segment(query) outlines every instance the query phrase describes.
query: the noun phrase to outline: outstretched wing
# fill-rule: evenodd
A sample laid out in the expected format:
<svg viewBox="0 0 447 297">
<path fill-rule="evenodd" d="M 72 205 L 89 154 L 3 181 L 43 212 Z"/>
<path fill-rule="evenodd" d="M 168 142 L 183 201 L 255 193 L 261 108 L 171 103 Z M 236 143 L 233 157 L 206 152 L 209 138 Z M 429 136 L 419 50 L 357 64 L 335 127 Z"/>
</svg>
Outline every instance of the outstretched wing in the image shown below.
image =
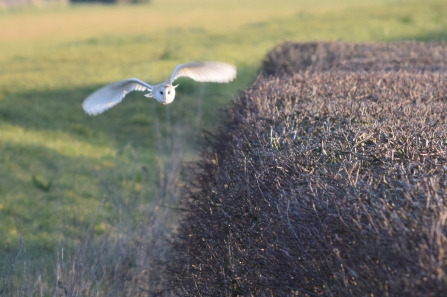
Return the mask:
<svg viewBox="0 0 447 297">
<path fill-rule="evenodd" d="M 177 66 L 172 74 L 170 80 L 167 82 L 171 84 L 178 78 L 181 77 L 188 77 L 194 80 L 201 82 L 213 82 L 226 83 L 232 81 L 236 76 L 237 71 L 235 66 L 226 63 L 210 61 L 211 62 L 196 62 L 181 64 Z"/>
<path fill-rule="evenodd" d="M 124 80 L 105 86 L 96 91 L 87 97 L 84 101 L 82 105 L 85 112 L 90 115 L 96 115 L 100 114 L 114 106 L 123 100 L 126 95 L 130 92 L 135 91 L 152 91 L 152 86 L 136 78 L 131 78 L 133 79 Z"/>
</svg>

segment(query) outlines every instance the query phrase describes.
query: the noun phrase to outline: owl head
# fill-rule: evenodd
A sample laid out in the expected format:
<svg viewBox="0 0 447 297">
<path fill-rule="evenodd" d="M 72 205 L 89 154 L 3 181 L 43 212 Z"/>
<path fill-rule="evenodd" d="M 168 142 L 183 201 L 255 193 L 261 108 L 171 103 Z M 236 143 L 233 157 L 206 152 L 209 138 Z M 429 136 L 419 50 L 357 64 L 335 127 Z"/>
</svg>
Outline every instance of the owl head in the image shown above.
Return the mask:
<svg viewBox="0 0 447 297">
<path fill-rule="evenodd" d="M 174 100 L 175 96 L 175 89 L 178 85 L 173 86 L 172 84 L 163 84 L 161 85 L 160 85 L 156 88 L 154 96 L 155 96 L 155 99 L 163 105 L 169 104 L 170 103 Z"/>
</svg>

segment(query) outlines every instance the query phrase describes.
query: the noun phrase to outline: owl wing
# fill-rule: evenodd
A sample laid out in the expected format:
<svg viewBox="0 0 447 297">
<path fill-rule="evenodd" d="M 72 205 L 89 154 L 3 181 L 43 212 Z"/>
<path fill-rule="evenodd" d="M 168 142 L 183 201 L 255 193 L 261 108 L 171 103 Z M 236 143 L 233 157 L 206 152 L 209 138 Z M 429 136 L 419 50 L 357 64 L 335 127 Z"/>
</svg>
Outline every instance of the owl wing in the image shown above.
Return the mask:
<svg viewBox="0 0 447 297">
<path fill-rule="evenodd" d="M 112 84 L 107 85 L 101 88 L 94 92 L 86 98 L 82 104 L 82 106 L 85 112 L 90 115 L 96 115 L 100 114 L 114 106 L 122 101 L 127 94 L 133 91 L 152 91 L 152 86 L 136 78 L 132 78 L 127 80 L 123 80 Z"/>
<path fill-rule="evenodd" d="M 178 65 L 173 72 L 170 79 L 168 83 L 172 84 L 177 78 L 182 77 L 188 77 L 196 81 L 203 82 L 213 82 L 226 83 L 232 81 L 236 76 L 237 71 L 235 66 L 228 64 L 220 62 L 208 61 L 210 62 L 194 62 L 183 64 Z"/>
</svg>

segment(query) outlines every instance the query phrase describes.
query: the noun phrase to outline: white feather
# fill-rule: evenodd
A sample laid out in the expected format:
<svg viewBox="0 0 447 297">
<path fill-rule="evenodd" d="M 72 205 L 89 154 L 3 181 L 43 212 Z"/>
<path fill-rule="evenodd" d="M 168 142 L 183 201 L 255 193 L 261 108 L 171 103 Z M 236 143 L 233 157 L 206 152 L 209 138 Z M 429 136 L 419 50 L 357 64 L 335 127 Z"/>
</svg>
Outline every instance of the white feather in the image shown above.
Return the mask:
<svg viewBox="0 0 447 297">
<path fill-rule="evenodd" d="M 82 105 L 85 112 L 90 115 L 95 115 L 100 114 L 114 106 L 123 100 L 125 96 L 129 93 L 133 91 L 141 91 L 152 90 L 152 86 L 136 78 L 131 78 L 133 79 L 124 80 L 105 86 L 96 91 L 87 97 L 84 101 Z"/>
<path fill-rule="evenodd" d="M 117 82 L 103 87 L 90 95 L 85 99 L 82 105 L 85 112 L 90 115 L 96 115 L 100 114 L 121 102 L 128 93 L 134 91 L 150 91 L 145 96 L 155 99 L 164 105 L 171 103 L 174 99 L 175 95 L 175 88 L 171 85 L 178 77 L 187 77 L 200 82 L 213 82 L 226 83 L 232 81 L 236 76 L 236 67 L 225 63 L 217 62 L 193 62 L 191 63 L 181 64 L 176 67 L 169 80 L 161 84 L 155 85 L 150 85 L 138 79 L 134 78 Z"/>
<path fill-rule="evenodd" d="M 235 66 L 229 64 L 218 62 L 193 62 L 191 63 L 181 64 L 177 66 L 172 74 L 170 80 L 167 82 L 171 84 L 178 78 L 181 77 L 188 77 L 194 80 L 201 82 L 213 82 L 226 83 L 232 81 L 236 76 L 237 71 Z"/>
</svg>

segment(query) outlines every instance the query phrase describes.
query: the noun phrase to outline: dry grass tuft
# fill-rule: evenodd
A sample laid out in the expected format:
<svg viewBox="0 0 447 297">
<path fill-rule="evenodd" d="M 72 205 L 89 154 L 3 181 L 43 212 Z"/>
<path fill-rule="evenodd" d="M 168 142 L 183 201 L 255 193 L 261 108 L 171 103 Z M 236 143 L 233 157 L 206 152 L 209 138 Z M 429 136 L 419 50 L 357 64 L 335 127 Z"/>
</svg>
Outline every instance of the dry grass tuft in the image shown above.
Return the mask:
<svg viewBox="0 0 447 297">
<path fill-rule="evenodd" d="M 382 67 L 371 62 L 356 64 L 355 59 L 322 63 L 320 69 L 330 69 L 332 65 L 344 65 L 342 70 L 300 72 L 294 75 L 278 77 L 261 77 L 239 97 L 226 113 L 227 119 L 220 132 L 214 137 L 209 137 L 209 144 L 197 166 L 196 179 L 182 203 L 186 210 L 179 228 L 179 236 L 174 245 L 175 257 L 170 268 L 170 285 L 175 295 L 219 296 L 442 296 L 447 289 L 447 73 L 443 71 L 417 71 L 423 69 L 436 70 L 446 65 L 410 59 L 424 45 L 411 43 L 392 45 L 356 45 L 324 44 L 316 45 L 328 49 L 327 55 L 356 56 L 352 53 L 336 54 L 328 51 L 342 47 L 370 53 Z M 294 70 L 305 70 L 306 63 L 286 56 L 271 58 L 282 49 L 271 52 L 265 71 L 270 74 L 288 70 L 283 61 Z M 447 52 L 446 46 L 426 45 L 428 56 L 434 48 L 441 56 Z M 391 70 L 367 72 L 364 65 Z M 385 57 L 400 56 L 401 64 Z M 284 48 L 295 48 L 291 43 Z"/>
</svg>

